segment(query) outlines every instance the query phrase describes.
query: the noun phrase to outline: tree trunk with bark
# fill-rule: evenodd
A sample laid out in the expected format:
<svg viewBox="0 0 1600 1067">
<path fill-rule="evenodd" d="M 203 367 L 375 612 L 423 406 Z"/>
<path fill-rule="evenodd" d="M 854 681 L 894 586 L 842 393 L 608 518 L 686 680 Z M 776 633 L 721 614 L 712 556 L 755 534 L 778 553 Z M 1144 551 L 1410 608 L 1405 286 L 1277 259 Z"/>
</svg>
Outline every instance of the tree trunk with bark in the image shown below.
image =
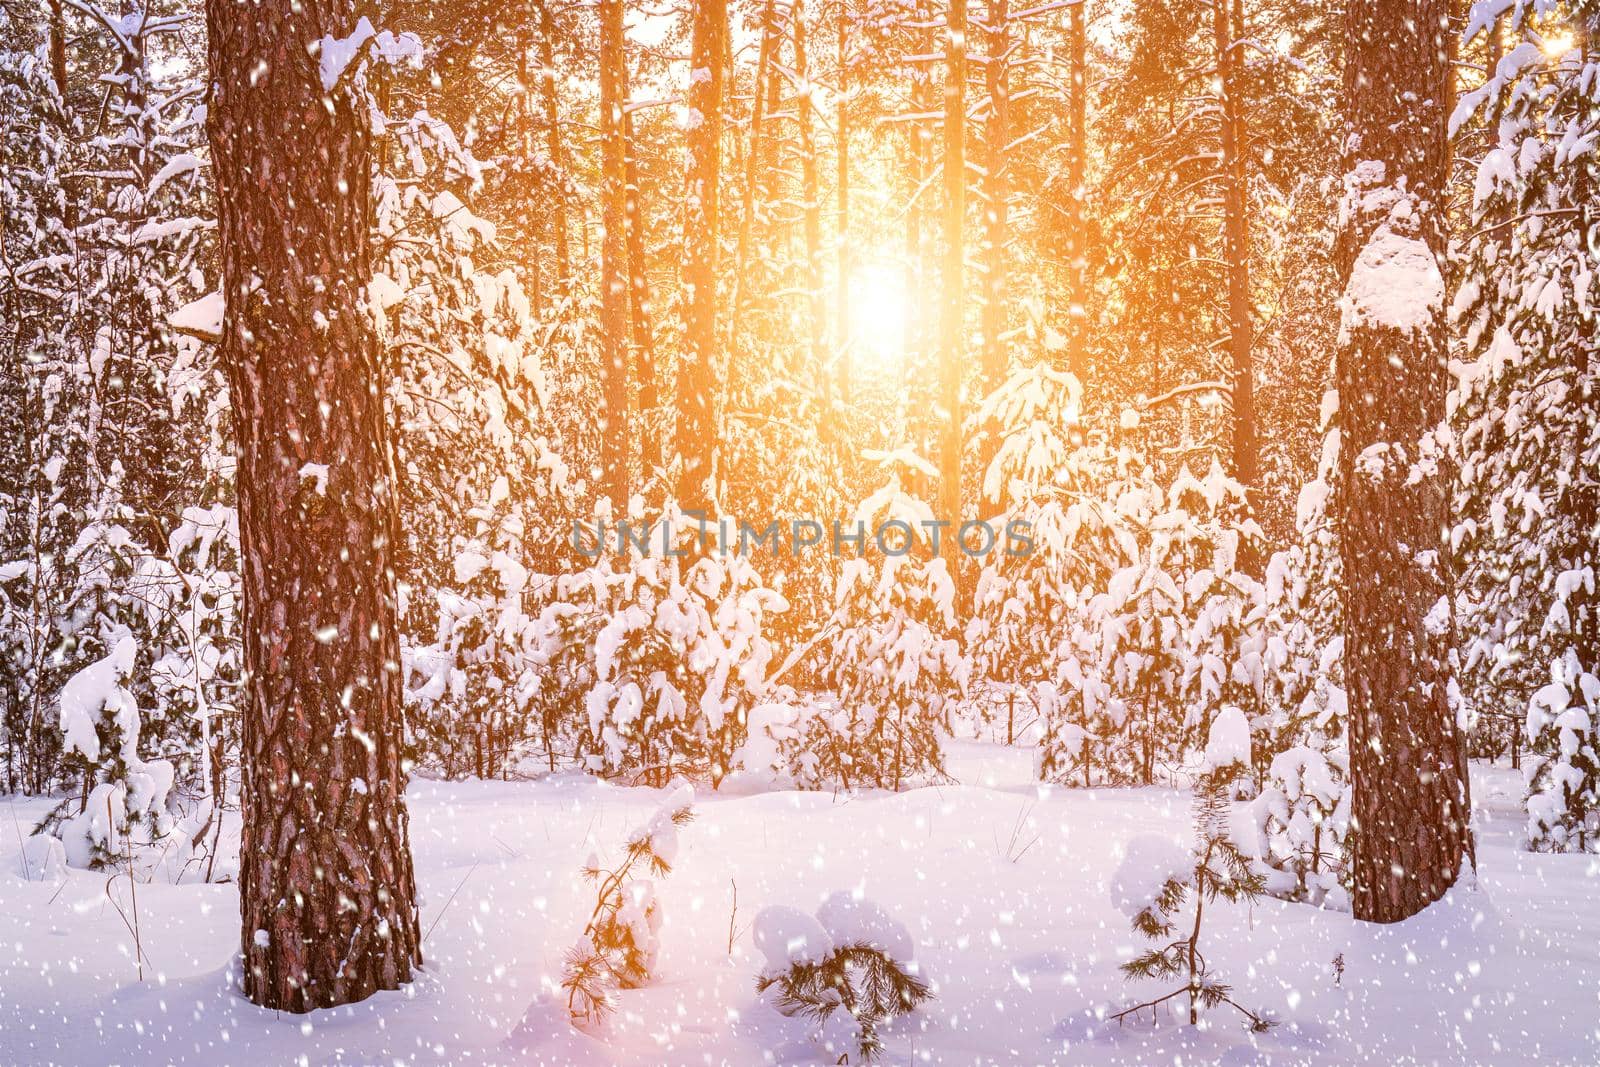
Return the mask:
<svg viewBox="0 0 1600 1067">
<path fill-rule="evenodd" d="M 798 88 L 796 107 L 801 167 L 803 232 L 805 248 L 805 283 L 808 300 L 809 337 L 812 366 L 822 385 L 824 418 L 823 429 L 826 435 L 834 421 L 830 383 L 831 377 L 826 342 L 826 304 L 822 276 L 822 238 L 820 184 L 814 126 L 813 86 L 809 76 L 807 13 L 798 0 L 793 7 L 793 41 Z"/>
<path fill-rule="evenodd" d="M 618 514 L 626 507 L 628 494 L 629 296 L 626 226 L 628 200 L 624 125 L 625 89 L 625 62 L 622 0 L 599 0 L 599 105 L 601 125 L 601 191 L 603 234 L 601 256 L 601 488 Z"/>
<path fill-rule="evenodd" d="M 983 238 L 984 264 L 983 288 L 984 296 L 981 313 L 983 390 L 988 393 L 1002 386 L 1008 369 L 1008 354 L 1004 338 L 1006 323 L 1005 295 L 1008 198 L 1007 143 L 1009 136 L 1009 53 L 1011 45 L 1007 0 L 990 0 L 987 31 L 988 45 L 985 68 L 989 112 L 985 124 L 985 155 L 983 184 L 984 233 Z M 985 471 L 996 449 L 999 426 L 984 427 L 985 431 L 981 471 Z"/>
<path fill-rule="evenodd" d="M 769 84 L 774 84 L 771 73 L 777 42 L 775 25 L 774 0 L 765 0 L 761 24 L 761 36 L 755 81 L 752 91 L 752 107 L 747 141 L 743 196 L 736 250 L 736 268 L 734 276 L 733 328 L 737 329 L 743 307 L 749 251 L 758 193 L 764 168 L 771 163 L 763 140 L 764 122 L 769 113 L 766 98 Z"/>
<path fill-rule="evenodd" d="M 531 0 L 536 6 L 540 29 L 540 55 L 542 92 L 550 163 L 556 175 L 556 194 L 551 222 L 556 259 L 556 288 L 558 293 L 566 294 L 570 281 L 570 256 L 568 236 L 568 200 L 571 194 L 570 179 L 566 165 L 560 126 L 554 55 L 555 27 L 548 0 Z"/>
<path fill-rule="evenodd" d="M 716 410 L 718 376 L 716 331 L 720 156 L 725 44 L 728 28 L 726 0 L 703 0 L 694 5 L 691 67 L 695 72 L 689 92 L 690 119 L 684 224 L 685 350 L 675 387 L 678 412 L 676 451 L 681 463 L 677 489 L 678 503 L 685 509 L 710 512 L 716 496 L 717 417 Z"/>
<path fill-rule="evenodd" d="M 836 184 L 837 232 L 836 263 L 837 278 L 835 315 L 836 329 L 836 367 L 835 390 L 839 404 L 848 404 L 851 389 L 850 310 L 850 134 L 848 103 L 850 76 L 848 45 L 849 10 L 841 1 L 837 25 L 838 87 L 836 111 Z"/>
<path fill-rule="evenodd" d="M 941 435 L 939 517 L 954 524 L 960 523 L 962 502 L 961 483 L 962 434 L 961 381 L 964 352 L 963 258 L 965 183 L 965 99 L 967 12 L 966 0 L 949 0 L 947 8 L 943 178 L 944 194 L 942 298 L 940 324 L 940 404 L 944 421 Z M 956 540 L 953 527 L 944 543 L 947 556 L 954 560 Z"/>
<path fill-rule="evenodd" d="M 1086 356 L 1087 339 L 1086 246 L 1084 205 L 1087 141 L 1086 116 L 1086 18 L 1084 8 L 1087 0 L 1081 0 L 1069 8 L 1069 68 L 1070 90 L 1068 122 L 1068 179 L 1070 186 L 1067 228 L 1067 268 L 1069 297 L 1068 370 L 1081 380 L 1087 377 Z"/>
<path fill-rule="evenodd" d="M 659 390 L 650 301 L 642 199 L 636 154 L 636 142 L 631 114 L 625 110 L 623 124 L 626 183 L 625 221 L 629 282 L 629 297 L 640 420 L 639 449 L 646 480 L 661 465 L 661 451 L 656 423 L 659 403 Z M 628 83 L 625 79 L 621 88 L 625 106 L 628 96 Z"/>
<path fill-rule="evenodd" d="M 1445 245 L 1447 49 L 1443 30 L 1444 0 L 1353 0 L 1345 27 L 1352 51 L 1346 75 L 1348 200 L 1337 252 L 1347 281 L 1337 362 L 1342 443 L 1338 514 L 1344 575 L 1345 657 L 1353 802 L 1351 855 L 1355 917 L 1389 923 L 1411 916 L 1444 894 L 1473 853 L 1465 746 L 1450 700 L 1454 619 L 1448 562 L 1449 474 L 1432 434 L 1444 421 L 1448 385 L 1443 268 Z"/>
<path fill-rule="evenodd" d="M 1243 22 L 1242 0 L 1213 0 L 1215 53 L 1222 98 L 1219 118 L 1222 177 L 1224 196 L 1223 254 L 1227 272 L 1232 401 L 1232 476 L 1248 489 L 1255 489 L 1258 479 L 1258 451 L 1253 390 L 1252 321 L 1250 302 L 1249 232 L 1246 211 L 1248 202 L 1241 69 L 1242 62 Z"/>
<path fill-rule="evenodd" d="M 409 981 L 421 957 L 402 768 L 402 712 L 394 569 L 397 527 L 394 467 L 379 346 L 363 293 L 370 276 L 370 145 L 366 113 L 345 82 L 325 92 L 315 46 L 326 35 L 347 36 L 356 22 L 352 0 L 267 0 L 249 7 L 213 0 L 207 10 L 213 95 L 209 116 L 226 309 L 220 355 L 230 386 L 237 439 L 245 675 L 243 687 L 241 901 L 245 993 L 263 1007 L 298 1012 L 348 1003 Z"/>
</svg>

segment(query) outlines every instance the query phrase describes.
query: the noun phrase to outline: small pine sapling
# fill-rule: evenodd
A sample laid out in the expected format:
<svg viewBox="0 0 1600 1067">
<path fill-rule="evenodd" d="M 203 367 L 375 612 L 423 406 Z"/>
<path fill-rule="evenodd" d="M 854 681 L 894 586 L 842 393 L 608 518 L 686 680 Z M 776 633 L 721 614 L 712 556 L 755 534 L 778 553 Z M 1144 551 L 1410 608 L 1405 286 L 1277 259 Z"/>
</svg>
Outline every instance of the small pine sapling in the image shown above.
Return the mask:
<svg viewBox="0 0 1600 1067">
<path fill-rule="evenodd" d="M 1184 985 L 1112 1015 L 1119 1022 L 1186 994 L 1189 1024 L 1197 1025 L 1201 1010 L 1227 1003 L 1245 1016 L 1252 1031 L 1265 1031 L 1273 1022 L 1233 1000 L 1231 987 L 1217 979 L 1200 947 L 1205 906 L 1217 900 L 1253 902 L 1266 892 L 1263 879 L 1228 833 L 1229 807 L 1250 763 L 1250 732 L 1242 711 L 1228 706 L 1215 719 L 1206 748 L 1203 771 L 1195 786 L 1196 845 L 1188 851 L 1161 837 L 1136 838 L 1113 881 L 1113 895 L 1118 906 L 1131 915 L 1134 931 L 1152 940 L 1173 939 L 1122 964 L 1123 972 L 1134 979 L 1184 979 Z M 1193 900 L 1193 917 L 1186 934 L 1176 936 L 1185 902 Z"/>
<path fill-rule="evenodd" d="M 637 988 L 649 982 L 656 964 L 661 914 L 653 882 L 640 874 L 664 877 L 670 873 L 677 854 L 677 830 L 694 819 L 688 786 L 680 788 L 648 822 L 630 835 L 620 865 L 607 871 L 592 856 L 582 874 L 598 886 L 595 907 L 579 941 L 568 951 L 562 985 L 568 994 L 568 1011 L 575 1025 L 596 1026 L 611 1008 L 614 990 Z"/>
<path fill-rule="evenodd" d="M 757 979 L 757 987 L 784 1016 L 804 1016 L 824 1025 L 840 1007 L 854 1021 L 856 1051 L 863 1061 L 872 1062 L 884 1051 L 879 1026 L 895 1016 L 909 1013 L 933 995 L 929 983 L 917 974 L 909 931 L 872 902 L 838 892 L 825 901 L 814 918 L 794 908 L 770 905 L 759 913 L 754 924 L 754 938 L 768 965 Z"/>
</svg>

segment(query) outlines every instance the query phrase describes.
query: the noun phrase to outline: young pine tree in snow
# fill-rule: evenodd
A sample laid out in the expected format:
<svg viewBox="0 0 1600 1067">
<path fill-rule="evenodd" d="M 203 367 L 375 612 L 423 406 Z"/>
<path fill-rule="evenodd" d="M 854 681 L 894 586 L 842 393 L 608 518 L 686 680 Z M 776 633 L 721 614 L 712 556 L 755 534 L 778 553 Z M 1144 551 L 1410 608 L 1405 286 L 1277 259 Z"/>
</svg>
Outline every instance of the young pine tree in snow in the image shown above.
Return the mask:
<svg viewBox="0 0 1600 1067">
<path fill-rule="evenodd" d="M 1256 828 L 1250 850 L 1266 878 L 1267 890 L 1274 895 L 1343 907 L 1348 905 L 1344 844 L 1350 821 L 1350 782 L 1338 580 L 1339 558 L 1325 509 L 1330 486 L 1337 477 L 1338 432 L 1333 393 L 1324 406 L 1326 438 L 1319 477 L 1304 488 L 1297 511 L 1300 542 L 1272 556 L 1265 575 L 1264 717 L 1257 735 L 1266 766 L 1259 794 L 1250 803 L 1250 823 Z"/>
<path fill-rule="evenodd" d="M 575 1025 L 596 1026 L 614 1006 L 615 990 L 641 987 L 653 976 L 659 950 L 658 935 L 662 919 L 653 881 L 640 875 L 669 876 L 678 854 L 678 830 L 693 821 L 692 790 L 685 785 L 671 794 L 661 809 L 627 839 L 622 861 L 612 870 L 603 869 L 596 857 L 591 857 L 582 874 L 597 887 L 596 902 L 579 941 L 567 954 L 562 986 L 568 993 L 567 1008 Z"/>
<path fill-rule="evenodd" d="M 822 1024 L 825 1049 L 846 1062 L 851 1051 L 829 1040 L 828 1023 L 842 1018 L 851 1025 L 850 1043 L 863 1062 L 873 1062 L 885 1049 L 878 1027 L 895 1016 L 909 1013 L 933 996 L 931 985 L 921 976 L 912 958 L 914 946 L 906 928 L 873 902 L 847 892 L 836 892 L 826 899 L 813 916 L 784 905 L 771 905 L 757 914 L 752 935 L 766 962 L 756 987 L 785 1016 L 801 1015 Z"/>
<path fill-rule="evenodd" d="M 70 866 L 95 867 L 132 857 L 132 848 L 151 844 L 170 830 L 173 820 L 167 804 L 176 771 L 169 760 L 145 760 L 140 757 L 141 714 L 127 683 L 134 671 L 137 648 L 131 635 L 116 639 L 108 656 L 78 671 L 60 692 L 60 723 L 69 764 L 80 766 L 84 775 L 83 794 L 63 802 L 49 822 L 64 818 L 59 830 Z"/>
<path fill-rule="evenodd" d="M 821 645 L 821 681 L 837 700 L 839 711 L 812 717 L 804 746 L 816 756 L 820 778 L 850 787 L 900 788 L 905 780 L 943 773 L 941 733 L 948 730 L 955 705 L 966 693 L 971 665 L 962 650 L 955 612 L 955 587 L 944 558 L 932 555 L 930 544 L 917 540 L 934 520 L 929 507 L 902 487 L 897 467 L 905 457 L 894 453 L 877 457 L 889 472 L 886 484 L 860 504 L 853 522 L 878 544 L 864 546 L 872 553 L 845 560 L 836 586 L 834 611 L 824 629 Z"/>
<path fill-rule="evenodd" d="M 529 630 L 523 646 L 531 669 L 531 693 L 556 743 L 567 745 L 587 769 L 608 775 L 631 775 L 662 784 L 680 771 L 704 776 L 716 785 L 730 769 L 734 752 L 745 740 L 747 715 L 764 697 L 774 647 L 766 632 L 771 617 L 788 610 L 785 599 L 764 585 L 749 559 L 733 554 L 692 559 L 658 552 L 664 536 L 682 537 L 691 529 L 674 513 L 649 527 L 648 553 L 632 545 L 624 559 L 602 558 L 588 568 L 556 577 L 553 593 Z"/>
<path fill-rule="evenodd" d="M 1303 572 L 1304 552 L 1301 548 L 1275 554 L 1267 567 L 1266 679 L 1265 708 L 1258 747 L 1266 760 L 1259 793 L 1249 802 L 1249 822 L 1257 829 L 1250 854 L 1262 866 L 1268 892 L 1287 898 L 1341 904 L 1347 900 L 1341 881 L 1344 869 L 1343 842 L 1349 823 L 1350 790 L 1345 735 L 1346 698 L 1341 684 L 1343 639 L 1319 626 L 1309 602 L 1313 596 Z"/>
<path fill-rule="evenodd" d="M 1194 811 L 1196 844 L 1186 851 L 1166 838 L 1147 836 L 1133 840 L 1111 884 L 1114 903 L 1131 917 L 1134 931 L 1155 941 L 1170 940 L 1134 957 L 1121 967 L 1130 978 L 1184 981 L 1179 987 L 1114 1015 L 1119 1022 L 1178 997 L 1186 1000 L 1189 1025 L 1197 1025 L 1201 1010 L 1229 1004 L 1245 1016 L 1252 1030 L 1266 1030 L 1272 1021 L 1234 1001 L 1232 988 L 1215 976 L 1200 945 L 1206 908 L 1221 900 L 1233 903 L 1255 901 L 1264 891 L 1263 880 L 1229 835 L 1230 812 L 1236 792 L 1249 766 L 1252 745 L 1249 725 L 1241 710 L 1227 707 L 1213 720 L 1204 756 L 1203 772 L 1195 785 Z M 1184 905 L 1192 907 L 1192 918 L 1183 914 Z"/>
<path fill-rule="evenodd" d="M 1594 527 L 1600 504 L 1600 329 L 1592 228 L 1600 175 L 1595 155 L 1600 125 L 1593 98 L 1600 75 L 1600 15 L 1584 4 L 1474 4 L 1468 33 L 1501 32 L 1508 46 L 1484 86 L 1463 97 L 1452 120 L 1455 128 L 1484 114 L 1498 117 L 1475 181 L 1472 231 L 1465 240 L 1467 271 L 1452 309 L 1464 332 L 1465 356 L 1452 404 L 1460 455 L 1458 520 L 1452 537 L 1461 565 L 1467 690 L 1483 730 L 1505 721 L 1524 731 L 1534 750 L 1525 764 L 1529 846 L 1548 851 L 1600 851 L 1600 536 Z"/>
</svg>

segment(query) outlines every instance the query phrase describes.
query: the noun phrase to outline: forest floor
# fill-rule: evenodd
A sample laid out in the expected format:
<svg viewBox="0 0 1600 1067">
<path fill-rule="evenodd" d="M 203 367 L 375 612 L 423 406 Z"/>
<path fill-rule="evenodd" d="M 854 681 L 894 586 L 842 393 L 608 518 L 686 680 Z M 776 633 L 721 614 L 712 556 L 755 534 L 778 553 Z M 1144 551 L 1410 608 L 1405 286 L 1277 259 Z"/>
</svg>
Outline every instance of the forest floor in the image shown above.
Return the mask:
<svg viewBox="0 0 1600 1067">
<path fill-rule="evenodd" d="M 146 978 L 136 975 L 133 939 L 111 898 L 131 917 L 128 878 L 73 870 L 62 884 L 22 879 L 17 835 L 0 836 L 0 1064 L 136 1063 L 668 1065 L 838 1062 L 813 1041 L 814 1024 L 784 1017 L 757 999 L 754 982 L 761 960 L 748 934 L 756 910 L 772 902 L 811 908 L 835 889 L 861 890 L 909 926 L 937 999 L 888 1027 L 886 1064 L 1600 1064 L 1600 864 L 1588 857 L 1530 855 L 1520 850 L 1519 778 L 1506 768 L 1474 767 L 1479 881 L 1398 927 L 1357 924 L 1346 915 L 1275 901 L 1208 909 L 1202 947 L 1241 1003 L 1274 1016 L 1279 1026 L 1255 1035 L 1225 1006 L 1194 1031 L 1176 1010 L 1121 1027 L 1106 1016 L 1165 989 L 1126 981 L 1117 968 L 1139 944 L 1107 890 L 1127 840 L 1149 831 L 1187 841 L 1190 797 L 1175 788 L 1088 791 L 1041 787 L 1032 780 L 1029 750 L 955 741 L 949 764 L 960 785 L 852 797 L 790 792 L 700 796 L 673 873 L 657 885 L 665 916 L 657 982 L 622 994 L 619 1011 L 593 1037 L 571 1029 L 556 989 L 564 952 L 578 936 L 594 897 L 577 872 L 591 853 L 614 860 L 628 831 L 655 810 L 662 794 L 573 777 L 521 783 L 415 781 L 408 794 L 428 965 L 411 987 L 307 1018 L 261 1011 L 240 998 L 229 968 L 240 937 L 233 884 L 140 884 L 135 888 Z M 16 800 L 10 807 L 22 835 L 46 811 L 47 802 Z"/>
</svg>

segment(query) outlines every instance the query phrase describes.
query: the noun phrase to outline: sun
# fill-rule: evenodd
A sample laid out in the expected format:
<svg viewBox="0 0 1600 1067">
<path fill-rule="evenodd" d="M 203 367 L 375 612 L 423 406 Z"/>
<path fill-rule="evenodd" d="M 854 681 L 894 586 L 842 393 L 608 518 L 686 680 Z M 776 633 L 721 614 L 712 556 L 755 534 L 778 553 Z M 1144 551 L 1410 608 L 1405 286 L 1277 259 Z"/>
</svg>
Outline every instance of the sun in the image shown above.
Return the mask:
<svg viewBox="0 0 1600 1067">
<path fill-rule="evenodd" d="M 897 370 L 903 360 L 913 322 L 915 307 L 902 266 L 885 261 L 870 261 L 855 266 L 849 273 L 849 359 L 864 370 L 874 369 L 884 371 Z"/>
</svg>

